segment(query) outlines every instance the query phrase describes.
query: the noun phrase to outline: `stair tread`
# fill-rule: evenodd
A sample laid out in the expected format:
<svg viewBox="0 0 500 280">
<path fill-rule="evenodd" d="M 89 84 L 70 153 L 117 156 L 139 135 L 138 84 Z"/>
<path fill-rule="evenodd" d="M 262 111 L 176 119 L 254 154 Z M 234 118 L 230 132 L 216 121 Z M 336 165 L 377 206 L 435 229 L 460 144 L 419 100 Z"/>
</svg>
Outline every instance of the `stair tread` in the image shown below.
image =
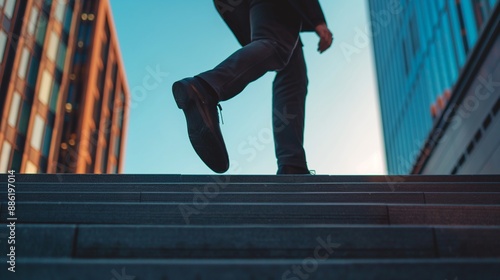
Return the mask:
<svg viewBox="0 0 500 280">
<path fill-rule="evenodd" d="M 216 192 L 220 193 L 233 192 L 312 192 L 316 193 L 321 192 L 500 192 L 500 183 L 482 183 L 460 182 L 438 183 L 397 183 L 393 184 L 381 183 L 312 183 L 304 184 L 282 183 L 265 184 L 259 183 L 233 183 L 226 185 L 218 185 L 214 183 L 115 183 L 103 183 L 98 183 L 16 183 L 16 188 L 20 191 L 55 191 L 78 192 L 86 191 L 103 192 L 109 191 L 134 192 L 140 191 L 145 192 L 184 192 L 196 190 L 202 192 Z"/>
<path fill-rule="evenodd" d="M 53 279 L 54 275 L 62 276 L 66 279 L 89 279 L 112 278 L 118 276 L 142 279 L 177 279 L 188 280 L 192 279 L 201 280 L 209 279 L 228 280 L 238 279 L 242 280 L 259 279 L 292 279 L 299 276 L 293 273 L 293 266 L 301 268 L 300 272 L 305 273 L 303 259 L 291 260 L 270 260 L 266 259 L 254 260 L 225 259 L 221 260 L 122 260 L 112 259 L 101 260 L 35 259 L 24 259 L 19 261 L 20 270 L 16 274 L 24 280 L 37 279 Z M 306 273 L 307 279 L 427 279 L 434 280 L 477 279 L 479 274 L 482 280 L 497 279 L 500 272 L 499 259 L 398 259 L 376 260 L 334 260 L 328 259 L 317 262 L 318 266 Z"/>
<path fill-rule="evenodd" d="M 298 183 L 307 182 L 384 182 L 388 183 L 411 182 L 500 182 L 500 175 L 463 175 L 459 176 L 421 175 L 392 176 L 334 175 L 283 175 L 279 176 L 273 175 L 191 175 L 169 174 L 162 175 L 144 174 L 74 174 L 16 174 L 17 182 L 48 182 L 46 183 L 75 182 L 220 182 L 224 183 L 237 182 L 256 182 L 260 183 L 273 182 L 294 182 Z M 6 174 L 0 174 L 0 180 L 7 178 Z"/>
<path fill-rule="evenodd" d="M 500 205 L 448 205 L 361 203 L 357 204 L 341 203 L 212 203 L 196 205 L 177 203 L 76 203 L 18 202 L 17 207 L 24 210 L 17 212 L 18 219 L 26 223 L 72 223 L 97 224 L 184 224 L 188 223 L 201 224 L 223 224 L 228 223 L 235 224 L 270 224 L 275 223 L 284 224 L 338 224 L 446 224 L 495 225 L 500 224 Z M 2 206 L 1 215 L 2 220 L 6 220 L 7 214 L 6 206 Z"/>
<path fill-rule="evenodd" d="M 248 202 L 296 202 L 333 203 L 337 202 L 352 203 L 383 203 L 438 204 L 496 204 L 500 205 L 500 192 L 478 193 L 438 193 L 416 192 L 335 192 L 313 193 L 304 193 L 290 192 L 286 193 L 278 192 L 248 192 L 244 193 L 236 192 L 231 193 L 221 193 L 210 199 L 213 202 L 218 202 L 222 203 L 229 202 L 239 203 Z M 17 191 L 16 196 L 18 201 L 27 202 L 141 202 L 145 203 L 150 202 L 166 202 L 189 203 L 200 193 L 188 192 L 67 192 L 63 191 L 59 192 L 31 192 Z M 6 195 L 0 199 L 7 201 Z"/>
<path fill-rule="evenodd" d="M 500 226 L 492 227 L 395 226 L 333 226 L 329 225 L 279 226 L 175 226 L 79 225 L 31 225 L 19 224 L 17 228 L 17 240 L 24 245 L 16 252 L 24 257 L 43 257 L 110 258 L 221 258 L 226 257 L 245 258 L 306 258 L 321 244 L 333 244 L 330 258 L 381 258 L 398 257 L 402 258 L 419 257 L 500 257 Z M 1 227 L 0 234 L 7 234 L 7 228 Z"/>
<path fill-rule="evenodd" d="M 139 279 L 300 279 L 287 272 L 309 261 L 316 261 L 317 266 L 307 279 L 471 279 L 479 276 L 483 279 L 497 279 L 500 272 L 500 175 L 442 176 L 360 176 L 176 175 L 108 175 L 46 174 L 20 175 L 16 176 L 16 239 L 19 243 L 16 253 L 19 279 L 82 279 L 119 278 L 125 272 Z M 8 236 L 7 219 L 7 196 L 5 192 L 0 195 L 0 237 Z M 318 247 L 328 254 L 324 260 L 312 260 Z M 0 242 L 0 251 L 8 251 L 6 242 Z M 0 180 L 7 181 L 7 175 L 0 173 Z M 0 257 L 4 267 L 6 258 L 5 254 Z M 0 275 L 2 279 L 7 270 L 2 268 Z"/>
</svg>

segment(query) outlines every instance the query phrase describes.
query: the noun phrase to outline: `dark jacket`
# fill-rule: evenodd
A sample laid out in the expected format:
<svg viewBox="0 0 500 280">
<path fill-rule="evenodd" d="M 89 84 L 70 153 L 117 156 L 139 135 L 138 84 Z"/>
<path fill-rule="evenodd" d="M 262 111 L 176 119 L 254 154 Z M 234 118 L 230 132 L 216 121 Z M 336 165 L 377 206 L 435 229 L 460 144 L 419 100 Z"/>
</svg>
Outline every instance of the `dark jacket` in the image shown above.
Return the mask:
<svg viewBox="0 0 500 280">
<path fill-rule="evenodd" d="M 326 23 L 325 17 L 319 2 L 318 0 L 288 0 L 289 2 L 294 8 L 301 16 L 303 21 L 303 26 L 302 31 L 314 31 L 315 27 L 322 23 Z"/>
</svg>

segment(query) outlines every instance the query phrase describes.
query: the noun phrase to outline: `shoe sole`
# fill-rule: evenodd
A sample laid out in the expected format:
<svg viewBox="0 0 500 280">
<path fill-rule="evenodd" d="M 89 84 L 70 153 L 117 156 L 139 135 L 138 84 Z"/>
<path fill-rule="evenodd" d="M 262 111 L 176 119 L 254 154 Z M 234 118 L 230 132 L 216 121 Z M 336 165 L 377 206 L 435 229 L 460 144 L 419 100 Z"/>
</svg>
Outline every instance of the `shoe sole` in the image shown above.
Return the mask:
<svg viewBox="0 0 500 280">
<path fill-rule="evenodd" d="M 196 104 L 195 99 L 202 99 L 192 96 L 195 94 L 199 94 L 195 88 L 190 92 L 189 88 L 193 86 L 188 83 L 181 81 L 173 83 L 172 90 L 174 98 L 179 109 L 183 110 L 186 119 L 190 141 L 196 153 L 208 167 L 217 173 L 223 173 L 227 171 L 229 167 L 229 162 L 226 148 L 222 139 L 220 139 L 205 126 L 203 120 L 200 121 L 200 113 L 198 109 L 199 104 Z"/>
</svg>

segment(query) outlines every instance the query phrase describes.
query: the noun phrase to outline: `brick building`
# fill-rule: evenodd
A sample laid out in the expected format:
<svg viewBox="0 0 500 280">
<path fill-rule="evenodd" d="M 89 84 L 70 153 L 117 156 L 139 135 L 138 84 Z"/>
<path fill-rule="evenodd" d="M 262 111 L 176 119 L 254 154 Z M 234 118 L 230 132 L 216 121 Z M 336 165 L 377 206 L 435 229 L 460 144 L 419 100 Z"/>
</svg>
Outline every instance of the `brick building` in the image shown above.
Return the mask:
<svg viewBox="0 0 500 280">
<path fill-rule="evenodd" d="M 0 153 L 0 173 L 13 169 L 21 173 L 118 173 L 123 172 L 125 140 L 128 118 L 129 92 L 110 6 L 109 0 L 0 0 Z"/>
</svg>

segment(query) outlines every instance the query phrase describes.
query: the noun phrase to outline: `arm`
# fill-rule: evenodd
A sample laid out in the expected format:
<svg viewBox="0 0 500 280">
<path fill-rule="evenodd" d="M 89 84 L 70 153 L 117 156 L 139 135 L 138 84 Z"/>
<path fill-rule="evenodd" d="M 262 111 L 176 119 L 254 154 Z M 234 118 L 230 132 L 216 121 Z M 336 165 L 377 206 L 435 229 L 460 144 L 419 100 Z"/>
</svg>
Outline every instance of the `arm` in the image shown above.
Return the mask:
<svg viewBox="0 0 500 280">
<path fill-rule="evenodd" d="M 315 30 L 319 37 L 320 37 L 320 41 L 318 46 L 318 50 L 321 54 L 322 53 L 329 49 L 333 43 L 333 35 L 332 33 L 327 26 L 326 23 L 324 23 L 317 26 L 316 26 Z"/>
</svg>

